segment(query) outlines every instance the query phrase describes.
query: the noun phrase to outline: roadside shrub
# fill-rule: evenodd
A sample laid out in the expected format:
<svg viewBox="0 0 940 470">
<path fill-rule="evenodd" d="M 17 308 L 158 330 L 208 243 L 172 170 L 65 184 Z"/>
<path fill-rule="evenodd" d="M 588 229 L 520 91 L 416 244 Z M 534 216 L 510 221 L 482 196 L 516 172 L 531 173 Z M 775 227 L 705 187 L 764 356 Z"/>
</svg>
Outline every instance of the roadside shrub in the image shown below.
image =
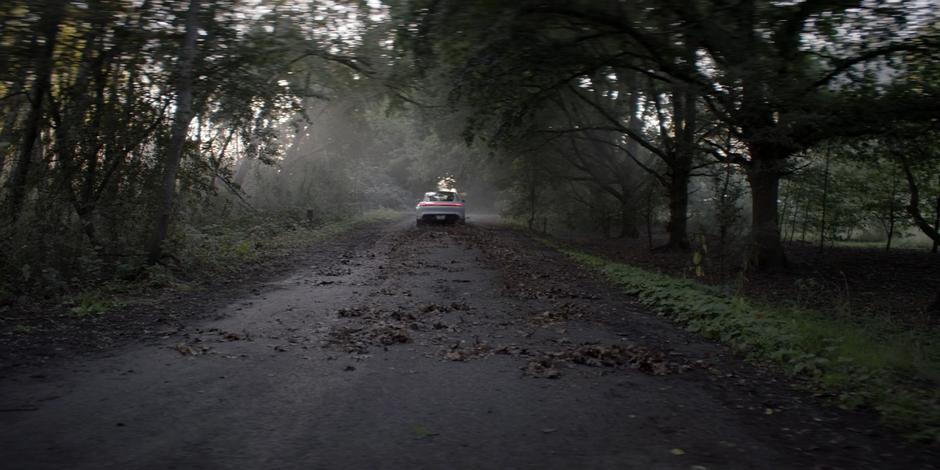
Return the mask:
<svg viewBox="0 0 940 470">
<path fill-rule="evenodd" d="M 816 388 L 833 397 L 841 407 L 871 406 L 879 412 L 885 424 L 916 440 L 940 443 L 940 389 L 937 384 L 940 373 L 940 348 L 931 332 L 911 332 L 873 319 L 863 323 L 831 318 L 813 311 L 758 304 L 685 279 L 678 279 L 623 264 L 614 263 L 576 251 L 559 248 L 581 264 L 599 272 L 630 293 L 655 312 L 684 325 L 687 330 L 724 343 L 753 360 L 774 365 L 791 376 L 805 378 Z"/>
</svg>

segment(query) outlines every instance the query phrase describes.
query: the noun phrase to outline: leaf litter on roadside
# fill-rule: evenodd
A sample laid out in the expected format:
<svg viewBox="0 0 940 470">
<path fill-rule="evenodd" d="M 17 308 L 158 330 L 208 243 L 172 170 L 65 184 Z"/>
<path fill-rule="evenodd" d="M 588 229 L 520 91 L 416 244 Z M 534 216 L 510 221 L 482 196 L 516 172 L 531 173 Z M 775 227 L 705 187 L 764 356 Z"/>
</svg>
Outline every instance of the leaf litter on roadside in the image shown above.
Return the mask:
<svg viewBox="0 0 940 470">
<path fill-rule="evenodd" d="M 336 310 L 336 316 L 343 321 L 342 324 L 331 327 L 324 343 L 324 347 L 338 347 L 348 352 L 367 353 L 370 346 L 381 346 L 386 347 L 396 344 L 413 342 L 412 335 L 416 332 L 445 331 L 455 333 L 461 331 L 457 324 L 465 321 L 461 315 L 456 323 L 452 320 L 446 320 L 443 316 L 449 313 L 471 313 L 471 308 L 465 301 L 456 301 L 448 303 L 422 303 L 411 306 L 400 305 L 394 308 L 386 308 L 378 306 L 360 306 Z M 480 355 L 478 350 L 465 353 L 467 357 Z M 394 292 L 386 289 L 386 293 Z"/>
<path fill-rule="evenodd" d="M 529 361 L 523 369 L 525 375 L 541 378 L 557 378 L 560 374 L 556 366 L 564 364 L 575 364 L 596 367 L 612 368 L 629 367 L 650 375 L 659 376 L 682 372 L 691 367 L 669 359 L 667 354 L 637 345 L 622 346 L 618 345 L 583 344 L 577 347 L 569 348 L 556 352 L 541 353 Z"/>
<path fill-rule="evenodd" d="M 467 344 L 467 341 L 462 340 L 454 343 L 449 349 L 445 350 L 444 358 L 450 361 L 464 362 L 470 359 L 481 358 L 489 355 L 493 353 L 493 348 L 488 344 L 479 340 L 479 337 L 475 337 L 472 344 Z"/>
<path fill-rule="evenodd" d="M 525 375 L 537 378 L 558 379 L 561 375 L 560 371 L 554 366 L 554 361 L 550 358 L 531 359 L 523 369 Z"/>
<path fill-rule="evenodd" d="M 325 346 L 337 346 L 349 353 L 365 354 L 369 352 L 369 346 L 389 346 L 401 343 L 408 343 L 412 341 L 410 334 L 400 324 L 381 322 L 364 328 L 348 327 L 340 327 L 331 329 L 326 340 Z"/>
<path fill-rule="evenodd" d="M 569 302 L 563 302 L 550 309 L 532 313 L 529 317 L 529 322 L 535 325 L 546 326 L 567 321 L 573 319 L 580 319 L 586 316 L 586 308 L 582 305 Z"/>
<path fill-rule="evenodd" d="M 203 346 L 191 345 L 183 342 L 179 342 L 173 347 L 176 351 L 185 356 L 196 356 L 204 354 L 208 352 L 211 348 L 207 346 Z"/>
</svg>

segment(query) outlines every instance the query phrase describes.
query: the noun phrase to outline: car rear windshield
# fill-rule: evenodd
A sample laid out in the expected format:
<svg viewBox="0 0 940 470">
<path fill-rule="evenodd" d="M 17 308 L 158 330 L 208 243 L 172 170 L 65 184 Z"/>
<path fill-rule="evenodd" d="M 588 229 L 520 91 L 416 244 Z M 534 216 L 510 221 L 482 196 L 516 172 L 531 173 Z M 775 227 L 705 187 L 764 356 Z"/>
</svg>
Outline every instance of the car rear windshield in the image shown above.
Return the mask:
<svg viewBox="0 0 940 470">
<path fill-rule="evenodd" d="M 425 201 L 435 202 L 444 201 L 456 201 L 456 194 L 453 192 L 430 192 L 425 194 Z"/>
</svg>

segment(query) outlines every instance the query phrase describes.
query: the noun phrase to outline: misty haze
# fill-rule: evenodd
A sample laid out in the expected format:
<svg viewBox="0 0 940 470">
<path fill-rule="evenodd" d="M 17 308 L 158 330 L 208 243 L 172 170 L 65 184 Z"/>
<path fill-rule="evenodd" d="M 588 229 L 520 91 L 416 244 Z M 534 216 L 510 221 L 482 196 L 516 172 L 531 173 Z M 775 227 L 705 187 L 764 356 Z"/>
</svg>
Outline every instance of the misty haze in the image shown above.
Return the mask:
<svg viewBox="0 0 940 470">
<path fill-rule="evenodd" d="M 77 0 L 5 0 L 0 8 L 0 467 L 14 469 L 934 469 L 940 461 L 940 7 L 936 0 Z"/>
</svg>

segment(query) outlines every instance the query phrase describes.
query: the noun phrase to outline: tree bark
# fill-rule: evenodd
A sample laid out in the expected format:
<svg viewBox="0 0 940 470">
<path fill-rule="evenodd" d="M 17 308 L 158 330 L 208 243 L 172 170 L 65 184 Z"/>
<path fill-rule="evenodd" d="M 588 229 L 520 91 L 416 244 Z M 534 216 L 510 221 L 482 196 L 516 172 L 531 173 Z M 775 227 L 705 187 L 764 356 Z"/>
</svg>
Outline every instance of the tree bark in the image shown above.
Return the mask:
<svg viewBox="0 0 940 470">
<path fill-rule="evenodd" d="M 910 193 L 910 202 L 907 208 L 908 213 L 912 218 L 917 226 L 929 237 L 936 243 L 940 243 L 940 231 L 931 226 L 929 222 L 922 216 L 919 205 L 920 201 L 919 188 L 915 179 L 913 173 L 907 160 L 902 157 L 901 160 L 903 169 L 909 185 Z"/>
<path fill-rule="evenodd" d="M 639 231 L 637 226 L 635 206 L 632 204 L 628 197 L 625 196 L 619 199 L 620 207 L 620 232 L 618 238 L 637 238 L 639 235 Z M 628 189 L 625 183 L 622 185 L 623 191 L 622 190 L 623 195 L 626 195 Z"/>
<path fill-rule="evenodd" d="M 653 188 L 651 187 L 647 189 L 646 207 L 645 210 L 646 227 L 646 231 L 648 244 L 648 248 L 651 249 L 653 248 L 653 236 L 652 232 L 653 228 Z"/>
<path fill-rule="evenodd" d="M 175 198 L 176 180 L 189 126 L 193 116 L 193 79 L 198 39 L 200 0 L 190 0 L 186 21 L 185 34 L 179 60 L 177 75 L 177 86 L 176 107 L 170 140 L 168 144 L 162 182 L 158 192 L 158 203 L 150 239 L 147 247 L 149 264 L 156 264 L 162 256 L 162 245 L 167 235 Z"/>
<path fill-rule="evenodd" d="M 690 86 L 678 86 L 673 88 L 674 113 L 677 129 L 676 141 L 673 157 L 669 163 L 670 171 L 669 197 L 670 201 L 669 239 L 668 246 L 674 249 L 687 250 L 690 246 L 688 238 L 688 187 L 691 175 L 692 163 L 694 158 L 697 120 L 697 101 L 698 93 Z"/>
<path fill-rule="evenodd" d="M 524 159 L 525 169 L 525 175 L 523 181 L 526 193 L 527 228 L 534 231 L 536 219 L 538 214 L 538 178 L 534 164 L 530 161 Z"/>
<path fill-rule="evenodd" d="M 83 230 L 97 253 L 102 254 L 105 249 L 96 236 L 95 217 L 98 202 L 96 196 L 101 194 L 95 190 L 99 171 L 99 154 L 104 145 L 98 139 L 97 132 L 86 132 L 85 140 L 82 147 L 84 156 L 85 172 L 80 192 L 77 199 L 76 210 L 81 222 Z M 104 109 L 107 76 L 104 68 L 104 64 L 98 63 L 95 68 L 95 94 L 94 113 L 90 119 L 90 131 L 99 131 L 101 127 Z"/>
<path fill-rule="evenodd" d="M 22 205 L 26 195 L 27 180 L 30 169 L 34 147 L 39 135 L 42 116 L 42 111 L 44 99 L 48 91 L 53 64 L 54 51 L 66 3 L 58 0 L 50 0 L 45 3 L 44 13 L 40 19 L 39 30 L 44 38 L 43 49 L 36 62 L 35 77 L 30 96 L 30 108 L 24 126 L 21 143 L 8 182 L 10 189 L 8 208 L 10 220 L 14 222 L 18 219 Z"/>
<path fill-rule="evenodd" d="M 0 145 L 11 142 L 14 137 L 14 131 L 18 120 L 21 107 L 20 100 L 16 99 L 10 106 L 3 124 L 3 126 L 0 130 Z M 0 147 L 0 174 L 2 174 L 6 162 L 6 158 L 9 149 L 5 146 Z M 21 81 L 17 81 L 11 88 L 9 94 L 12 95 L 18 95 L 22 90 L 25 84 Z"/>
<path fill-rule="evenodd" d="M 768 271 L 782 268 L 788 266 L 781 240 L 777 218 L 779 183 L 782 172 L 782 159 L 763 155 L 764 149 L 751 148 L 751 160 L 746 167 L 748 180 L 751 188 L 752 204 L 752 243 L 748 263 L 749 268 L 761 271 Z"/>
<path fill-rule="evenodd" d="M 800 207 L 799 205 L 795 205 L 794 210 L 792 216 L 790 220 L 790 227 L 789 234 L 787 238 L 788 241 L 791 242 L 794 240 L 798 219 Z"/>
<path fill-rule="evenodd" d="M 672 248 L 684 250 L 689 249 L 688 232 L 688 191 L 689 175 L 685 174 L 681 175 L 673 174 L 670 182 L 669 195 L 669 212 L 670 218 L 668 224 L 668 233 L 669 237 L 668 246 Z"/>
<path fill-rule="evenodd" d="M 819 234 L 819 249 L 821 252 L 824 248 L 826 225 L 826 221 L 829 191 L 830 167 L 830 153 L 827 147 L 825 162 L 823 188 L 821 207 L 821 212 Z"/>
<path fill-rule="evenodd" d="M 935 205 L 935 213 L 934 230 L 940 232 L 940 174 L 938 174 L 938 183 L 937 190 L 938 192 Z M 940 246 L 940 240 L 934 239 L 931 251 L 933 253 L 938 253 L 938 246 Z M 938 295 L 938 300 L 937 304 L 940 305 L 940 295 Z"/>
<path fill-rule="evenodd" d="M 895 205 L 897 193 L 897 177 L 896 170 L 892 172 L 892 185 L 888 207 L 888 222 L 886 230 L 886 237 L 887 237 L 885 249 L 886 251 L 890 251 L 892 243 L 894 237 L 897 211 L 897 209 Z"/>
</svg>

